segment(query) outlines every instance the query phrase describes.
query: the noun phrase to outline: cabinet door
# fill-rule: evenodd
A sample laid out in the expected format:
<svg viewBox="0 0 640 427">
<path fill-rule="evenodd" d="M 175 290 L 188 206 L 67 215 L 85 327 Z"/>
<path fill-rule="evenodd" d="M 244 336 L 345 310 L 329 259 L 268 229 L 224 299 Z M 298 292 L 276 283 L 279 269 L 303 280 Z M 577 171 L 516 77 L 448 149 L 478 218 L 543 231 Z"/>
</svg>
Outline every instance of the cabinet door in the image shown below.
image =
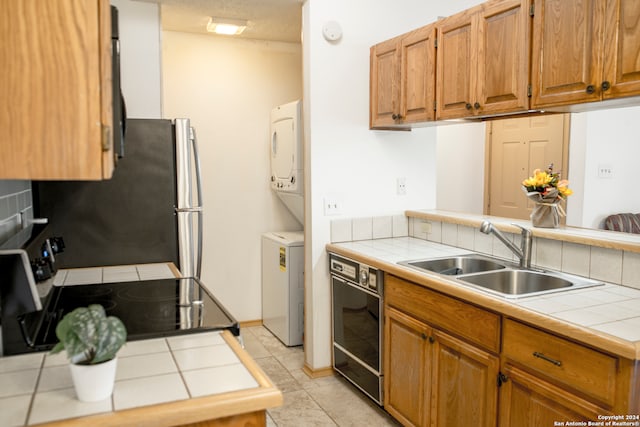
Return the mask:
<svg viewBox="0 0 640 427">
<path fill-rule="evenodd" d="M 387 308 L 385 320 L 385 340 L 384 367 L 385 371 L 384 390 L 384 408 L 405 426 L 415 426 L 426 425 L 426 419 L 430 394 L 430 380 L 431 364 L 428 340 L 432 330 L 426 325 L 392 308 Z"/>
<path fill-rule="evenodd" d="M 435 340 L 433 370 L 432 376 L 433 380 L 432 425 L 437 426 L 481 426 L 488 427 L 496 425 L 497 418 L 497 400 L 498 388 L 496 383 L 499 370 L 499 361 L 497 357 L 490 354 L 440 331 L 435 330 L 434 334 Z"/>
<path fill-rule="evenodd" d="M 437 119 L 457 118 L 473 115 L 473 98 L 472 89 L 475 85 L 477 55 L 474 20 L 478 8 L 473 8 L 447 18 L 438 25 L 437 72 Z"/>
<path fill-rule="evenodd" d="M 605 40 L 604 48 L 605 52 L 605 63 L 604 76 L 601 85 L 602 94 L 605 99 L 635 95 L 640 94 L 640 2 L 633 0 L 615 0 L 607 2 Z"/>
<path fill-rule="evenodd" d="M 407 123 L 430 121 L 435 119 L 435 57 L 436 53 L 435 42 L 436 33 L 434 25 L 430 25 L 418 29 L 402 37 L 401 46 L 401 121 Z"/>
<path fill-rule="evenodd" d="M 100 179 L 111 176 L 113 161 L 110 133 L 112 124 L 111 101 L 112 97 L 110 44 L 111 40 L 110 5 L 108 0 L 60 0 L 43 2 L 36 0 L 8 0 L 0 2 L 0 58 L 3 68 L 0 90 L 3 114 L 0 114 L 0 128 L 3 132 L 0 148 L 0 179 Z M 103 136 L 108 145 L 103 148 Z"/>
<path fill-rule="evenodd" d="M 396 118 L 400 111 L 400 97 L 399 93 L 400 69 L 400 60 L 399 39 L 395 38 L 376 45 L 371 48 L 370 59 L 370 128 L 389 126 L 395 124 Z"/>
<path fill-rule="evenodd" d="M 477 114 L 488 114 L 524 110 L 528 109 L 529 101 L 527 92 L 529 80 L 529 56 L 531 19 L 529 15 L 529 0 L 513 0 L 496 3 L 488 3 L 486 8 L 481 12 L 478 23 L 478 30 L 479 44 L 478 53 L 476 98 L 474 102 L 474 109 Z"/>
<path fill-rule="evenodd" d="M 553 426 L 556 422 L 597 420 L 598 415 L 607 415 L 609 411 L 585 401 L 566 391 L 549 384 L 526 372 L 508 365 L 505 370 L 507 380 L 501 385 L 500 398 L 500 427 L 520 426 L 525 427 Z"/>
<path fill-rule="evenodd" d="M 604 0 L 535 0 L 534 5 L 532 56 L 532 108 L 541 108 L 559 105 L 566 105 L 600 100 L 601 96 L 600 86 L 603 66 L 602 55 L 604 20 Z"/>
</svg>

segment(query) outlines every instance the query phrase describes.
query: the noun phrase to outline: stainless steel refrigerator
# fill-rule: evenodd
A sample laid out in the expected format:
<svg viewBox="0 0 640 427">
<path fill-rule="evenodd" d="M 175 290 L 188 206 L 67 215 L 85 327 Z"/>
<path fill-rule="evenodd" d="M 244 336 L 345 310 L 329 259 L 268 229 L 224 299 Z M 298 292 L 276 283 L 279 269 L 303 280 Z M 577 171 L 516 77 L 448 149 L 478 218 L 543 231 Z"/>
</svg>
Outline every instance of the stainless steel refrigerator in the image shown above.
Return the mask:
<svg viewBox="0 0 640 427">
<path fill-rule="evenodd" d="M 69 268 L 164 262 L 174 262 L 184 276 L 200 278 L 202 256 L 202 199 L 200 171 L 195 133 L 188 119 L 163 120 L 157 119 L 127 119 L 124 156 L 119 160 L 111 181 L 42 181 L 33 183 L 36 216 L 49 219 L 49 231 L 55 236 L 64 237 L 65 253 L 57 259 L 58 268 Z"/>
</svg>

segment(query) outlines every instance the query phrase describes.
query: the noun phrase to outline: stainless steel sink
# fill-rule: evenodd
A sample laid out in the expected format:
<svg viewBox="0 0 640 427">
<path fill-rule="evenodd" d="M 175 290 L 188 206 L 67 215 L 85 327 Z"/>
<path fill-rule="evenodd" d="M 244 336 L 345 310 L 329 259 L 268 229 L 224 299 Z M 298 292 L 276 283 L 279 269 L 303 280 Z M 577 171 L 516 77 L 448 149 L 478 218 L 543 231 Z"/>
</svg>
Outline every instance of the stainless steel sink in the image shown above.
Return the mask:
<svg viewBox="0 0 640 427">
<path fill-rule="evenodd" d="M 403 261 L 397 263 L 419 270 L 449 276 L 454 276 L 461 284 L 473 287 L 505 298 L 512 299 L 601 285 L 603 283 L 581 277 L 559 272 L 519 268 L 517 264 L 508 261 L 475 254 L 457 256 Z"/>
<path fill-rule="evenodd" d="M 515 298 L 519 297 L 546 294 L 554 292 L 588 287 L 602 285 L 600 282 L 561 273 L 542 272 L 527 270 L 510 270 L 496 271 L 459 277 L 458 280 L 479 288 L 498 294 L 507 298 Z"/>
<path fill-rule="evenodd" d="M 495 260 L 490 258 L 477 255 L 465 255 L 459 256 L 421 260 L 405 261 L 399 262 L 399 264 L 422 270 L 433 272 L 446 275 L 459 275 L 490 271 L 504 269 L 508 263 Z"/>
</svg>

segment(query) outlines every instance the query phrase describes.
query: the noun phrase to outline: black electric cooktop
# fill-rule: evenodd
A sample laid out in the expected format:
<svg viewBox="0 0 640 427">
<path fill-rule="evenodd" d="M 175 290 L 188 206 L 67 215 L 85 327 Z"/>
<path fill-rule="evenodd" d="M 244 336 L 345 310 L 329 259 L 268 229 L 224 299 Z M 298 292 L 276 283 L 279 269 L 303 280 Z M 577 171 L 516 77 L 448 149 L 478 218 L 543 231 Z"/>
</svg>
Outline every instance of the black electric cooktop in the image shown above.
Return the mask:
<svg viewBox="0 0 640 427">
<path fill-rule="evenodd" d="M 30 314 L 21 318 L 19 325 L 26 339 L 7 348 L 5 343 L 5 354 L 16 354 L 31 351 L 48 350 L 56 344 L 55 328 L 59 320 L 67 313 L 78 307 L 86 306 L 90 304 L 101 304 L 105 309 L 107 314 L 119 317 L 126 326 L 128 334 L 127 341 L 207 331 L 229 329 L 234 335 L 239 336 L 239 324 L 216 299 L 211 295 L 197 279 L 168 279 L 53 287 L 45 299 L 43 311 Z M 26 340 L 30 345 L 24 346 Z"/>
</svg>

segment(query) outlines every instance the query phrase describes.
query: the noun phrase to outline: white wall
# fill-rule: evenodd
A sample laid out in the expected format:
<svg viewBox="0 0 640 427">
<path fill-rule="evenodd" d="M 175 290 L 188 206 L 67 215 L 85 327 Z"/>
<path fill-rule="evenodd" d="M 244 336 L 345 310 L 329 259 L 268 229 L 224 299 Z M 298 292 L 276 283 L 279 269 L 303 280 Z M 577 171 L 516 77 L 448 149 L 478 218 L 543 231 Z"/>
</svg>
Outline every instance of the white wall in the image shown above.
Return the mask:
<svg viewBox="0 0 640 427">
<path fill-rule="evenodd" d="M 444 210 L 479 214 L 483 214 L 484 195 L 485 122 L 437 126 L 437 151 L 436 208 Z"/>
<path fill-rule="evenodd" d="M 301 226 L 270 190 L 269 115 L 272 107 L 301 98 L 302 90 L 301 47 L 297 44 L 229 39 L 224 37 L 165 31 L 163 35 L 162 55 L 163 67 L 164 116 L 168 118 L 189 117 L 196 130 L 201 154 L 205 214 L 204 219 L 203 282 L 239 321 L 261 319 L 261 234 L 268 231 L 300 230 Z"/>
<path fill-rule="evenodd" d="M 306 228 L 305 303 L 306 364 L 313 370 L 331 366 L 330 297 L 328 267 L 325 246 L 330 237 L 330 220 L 337 217 L 324 216 L 323 199 L 329 196 L 342 201 L 342 213 L 344 217 L 401 212 L 406 209 L 434 208 L 436 200 L 436 128 L 417 129 L 411 132 L 368 131 L 369 91 L 369 49 L 372 45 L 436 20 L 439 15 L 448 15 L 481 2 L 475 1 L 426 2 L 418 0 L 405 0 L 399 8 L 397 1 L 373 2 L 366 0 L 307 0 L 303 5 L 304 99 L 307 164 Z M 334 44 L 322 38 L 322 25 L 328 21 L 337 21 L 343 28 L 343 38 Z M 406 177 L 407 196 L 396 196 L 396 181 L 398 177 Z"/>
<path fill-rule="evenodd" d="M 569 197 L 570 224 L 590 228 L 599 228 L 606 217 L 611 214 L 626 212 L 640 213 L 640 199 L 637 188 L 637 170 L 640 157 L 640 133 L 638 127 L 638 117 L 640 117 L 640 106 L 573 114 L 572 118 L 570 154 L 571 165 L 569 178 L 573 192 L 580 192 L 580 198 L 573 199 L 576 195 Z M 602 178 L 598 177 L 599 166 L 613 167 L 613 178 Z M 577 158 L 574 165 L 574 154 Z M 575 209 L 576 213 L 570 212 Z"/>
<path fill-rule="evenodd" d="M 126 103 L 128 117 L 135 118 L 162 118 L 161 101 L 161 70 L 160 47 L 161 43 L 160 32 L 159 8 L 158 4 L 126 0 L 111 0 L 111 4 L 117 7 L 119 12 L 121 57 L 121 68 L 122 90 Z"/>
</svg>

